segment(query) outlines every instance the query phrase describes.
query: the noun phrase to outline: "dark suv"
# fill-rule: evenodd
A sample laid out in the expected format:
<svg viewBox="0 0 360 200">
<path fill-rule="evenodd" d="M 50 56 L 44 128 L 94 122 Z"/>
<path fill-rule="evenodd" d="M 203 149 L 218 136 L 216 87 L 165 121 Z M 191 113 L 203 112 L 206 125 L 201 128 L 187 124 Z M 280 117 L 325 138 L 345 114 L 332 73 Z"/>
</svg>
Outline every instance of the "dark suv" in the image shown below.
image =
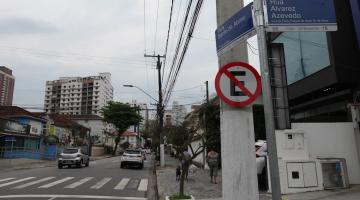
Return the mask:
<svg viewBox="0 0 360 200">
<path fill-rule="evenodd" d="M 61 169 L 64 165 L 68 165 L 66 166 L 70 167 L 73 165 L 76 165 L 76 167 L 81 168 L 84 163 L 86 167 L 89 166 L 89 162 L 90 160 L 88 155 L 84 153 L 84 151 L 80 148 L 66 148 L 60 155 L 60 156 L 58 159 L 58 168 Z"/>
</svg>

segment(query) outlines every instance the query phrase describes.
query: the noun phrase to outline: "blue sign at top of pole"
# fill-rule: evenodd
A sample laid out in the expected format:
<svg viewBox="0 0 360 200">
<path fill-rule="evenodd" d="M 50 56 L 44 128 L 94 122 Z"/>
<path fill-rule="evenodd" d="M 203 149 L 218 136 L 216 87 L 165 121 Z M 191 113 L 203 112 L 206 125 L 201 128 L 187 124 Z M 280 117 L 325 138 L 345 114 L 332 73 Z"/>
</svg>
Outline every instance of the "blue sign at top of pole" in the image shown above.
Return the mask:
<svg viewBox="0 0 360 200">
<path fill-rule="evenodd" d="M 220 54 L 226 50 L 226 49 L 230 48 L 238 42 L 238 41 L 243 40 L 255 35 L 255 28 L 253 23 L 252 14 L 252 7 L 253 3 L 250 3 L 236 13 L 215 31 L 216 39 L 216 46 L 218 54 Z"/>
<path fill-rule="evenodd" d="M 337 31 L 337 26 L 335 10 L 333 0 L 265 0 L 265 10 L 264 8 L 265 21 L 267 28 L 265 29 L 269 32 L 276 32 L 299 31 Z"/>
</svg>

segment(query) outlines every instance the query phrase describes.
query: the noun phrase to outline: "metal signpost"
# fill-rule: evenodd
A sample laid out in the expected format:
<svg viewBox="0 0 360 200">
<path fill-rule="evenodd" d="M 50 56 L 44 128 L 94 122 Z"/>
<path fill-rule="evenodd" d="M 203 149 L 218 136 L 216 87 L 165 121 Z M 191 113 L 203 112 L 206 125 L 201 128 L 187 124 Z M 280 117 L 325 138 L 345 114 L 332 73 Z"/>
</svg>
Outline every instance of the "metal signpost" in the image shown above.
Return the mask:
<svg viewBox="0 0 360 200">
<path fill-rule="evenodd" d="M 274 200 L 280 200 L 281 196 L 277 152 L 275 136 L 275 130 L 274 117 L 267 50 L 266 31 L 271 32 L 304 31 L 333 31 L 337 30 L 336 18 L 333 0 L 254 0 L 254 3 L 247 6 L 237 12 L 220 26 L 216 31 L 216 44 L 219 57 L 228 52 L 235 46 L 238 41 L 243 41 L 253 34 L 255 26 L 258 39 L 261 75 L 261 79 L 266 126 L 266 133 L 268 144 L 272 198 Z M 224 176 L 234 180 L 223 180 L 223 198 L 228 199 L 234 199 L 236 194 L 240 194 L 241 199 L 256 199 L 257 197 L 253 190 L 253 180 L 251 175 L 247 176 L 248 185 L 237 179 L 239 174 L 243 173 L 242 168 L 238 171 L 231 169 L 238 166 L 238 162 L 232 162 L 231 158 L 237 158 L 241 161 L 251 165 L 251 157 L 242 154 L 238 157 L 232 155 L 230 151 L 233 149 L 228 146 L 238 144 L 238 139 L 251 142 L 251 137 L 241 136 L 243 132 L 241 131 L 240 136 L 232 133 L 236 128 L 245 129 L 251 133 L 250 123 L 246 123 L 243 119 L 250 116 L 248 113 L 252 112 L 251 107 L 246 106 L 252 102 L 256 92 L 256 86 L 248 86 L 250 79 L 246 79 L 247 73 L 237 64 L 231 63 L 221 68 L 216 78 L 216 90 L 222 100 L 229 105 L 234 106 L 245 106 L 239 110 L 227 110 L 222 113 L 221 125 L 230 125 L 233 127 L 221 127 L 222 134 L 230 134 L 231 138 L 221 136 L 222 147 L 227 147 L 221 151 L 224 155 L 223 162 L 234 166 L 231 168 L 224 168 Z M 238 187 L 227 188 L 228 184 L 234 184 L 238 182 Z M 249 153 L 250 147 L 245 147 L 241 149 Z M 218 2 L 218 6 L 227 7 Z M 249 13 L 249 7 L 252 7 L 252 13 Z M 222 19 L 221 12 L 217 19 Z M 228 0 L 230 2 L 235 6 L 235 2 Z M 224 12 L 220 7 L 218 11 Z M 238 119 L 232 119 L 235 115 Z M 228 56 L 222 58 L 227 60 Z M 227 196 L 226 192 L 231 193 Z M 241 58 L 245 55 L 239 55 Z M 227 173 L 236 173 L 231 175 Z M 252 116 L 250 120 L 252 123 Z"/>
<path fill-rule="evenodd" d="M 281 200 L 281 193 L 279 175 L 275 134 L 274 116 L 269 71 L 269 65 L 267 51 L 266 31 L 271 32 L 302 31 L 333 31 L 337 30 L 335 10 L 332 0 L 294 0 L 290 1 L 280 0 L 254 0 L 253 14 L 256 25 L 259 49 L 260 66 L 262 78 L 263 98 L 266 126 L 266 134 L 268 142 L 268 147 L 269 157 L 272 199 L 275 200 Z"/>
<path fill-rule="evenodd" d="M 253 24 L 252 15 L 252 3 L 245 7 L 240 10 L 229 19 L 215 31 L 216 39 L 216 46 L 218 54 L 221 54 L 233 46 L 239 41 L 245 40 L 251 36 L 255 35 L 255 28 Z"/>
</svg>

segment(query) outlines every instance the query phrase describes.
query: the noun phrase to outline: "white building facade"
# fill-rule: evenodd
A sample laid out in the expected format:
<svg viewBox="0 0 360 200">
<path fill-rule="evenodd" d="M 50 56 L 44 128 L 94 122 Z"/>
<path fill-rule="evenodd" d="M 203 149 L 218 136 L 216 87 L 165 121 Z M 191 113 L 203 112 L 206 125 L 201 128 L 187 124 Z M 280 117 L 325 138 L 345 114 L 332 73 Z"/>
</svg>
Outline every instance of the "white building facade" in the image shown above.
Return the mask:
<svg viewBox="0 0 360 200">
<path fill-rule="evenodd" d="M 185 118 L 185 117 L 187 113 L 186 107 L 184 105 L 180 105 L 177 101 L 174 101 L 172 106 L 171 115 L 171 121 L 172 125 L 180 125 L 184 122 Z"/>
<path fill-rule="evenodd" d="M 45 93 L 45 97 L 44 108 L 46 113 L 58 113 L 68 115 L 79 115 L 90 114 L 101 115 L 100 111 L 108 102 L 113 100 L 113 87 L 111 84 L 111 73 L 99 73 L 99 76 L 77 77 L 61 77 L 59 80 L 49 81 L 46 82 Z"/>
</svg>

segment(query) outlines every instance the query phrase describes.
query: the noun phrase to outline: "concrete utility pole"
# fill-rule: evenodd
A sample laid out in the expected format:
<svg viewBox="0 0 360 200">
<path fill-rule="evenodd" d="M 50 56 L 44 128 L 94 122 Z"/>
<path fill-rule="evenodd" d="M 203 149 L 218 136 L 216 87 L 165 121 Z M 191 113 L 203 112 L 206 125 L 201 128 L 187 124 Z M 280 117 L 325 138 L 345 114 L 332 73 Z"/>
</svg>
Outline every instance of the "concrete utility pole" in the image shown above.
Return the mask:
<svg viewBox="0 0 360 200">
<path fill-rule="evenodd" d="M 220 123 L 221 129 L 221 146 L 222 168 L 222 199 L 231 200 L 258 200 L 258 190 L 255 154 L 255 146 L 253 115 L 251 105 L 240 108 L 231 107 L 222 102 L 221 103 L 221 119 Z M 217 21 L 218 27 L 220 26 L 244 6 L 243 0 L 217 0 Z M 244 41 L 239 43 L 229 50 L 220 55 L 219 56 L 219 68 L 231 62 L 238 61 L 247 62 L 248 60 L 247 43 Z"/>
<path fill-rule="evenodd" d="M 275 128 L 273 106 L 271 90 L 271 86 L 269 70 L 269 65 L 267 51 L 267 46 L 264 22 L 264 15 L 263 0 L 254 0 L 254 18 L 256 25 L 257 35 L 259 47 L 259 51 L 260 65 L 261 72 L 263 101 L 265 118 L 266 134 L 268 146 L 269 157 L 270 175 L 271 182 L 272 200 L 281 200 L 281 194 L 278 163 L 276 142 L 275 133 Z"/>
<path fill-rule="evenodd" d="M 165 166 L 164 151 L 164 144 L 162 131 L 163 127 L 163 117 L 164 111 L 163 100 L 162 91 L 161 72 L 161 65 L 160 58 L 165 58 L 165 56 L 155 55 L 146 55 L 146 54 L 143 56 L 148 57 L 157 58 L 157 62 L 158 78 L 159 96 L 159 98 L 157 106 L 158 126 L 159 137 L 160 141 L 160 166 L 163 167 Z"/>
</svg>

